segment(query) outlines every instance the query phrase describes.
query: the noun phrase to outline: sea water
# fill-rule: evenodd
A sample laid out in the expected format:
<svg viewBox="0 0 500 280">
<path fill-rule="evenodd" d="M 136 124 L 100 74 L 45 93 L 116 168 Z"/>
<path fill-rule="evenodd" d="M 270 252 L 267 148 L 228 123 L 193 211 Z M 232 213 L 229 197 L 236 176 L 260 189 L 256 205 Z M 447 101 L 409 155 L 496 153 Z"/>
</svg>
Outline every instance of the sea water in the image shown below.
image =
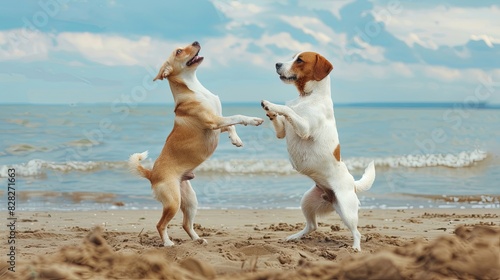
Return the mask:
<svg viewBox="0 0 500 280">
<path fill-rule="evenodd" d="M 131 174 L 128 169 L 127 160 L 132 153 L 148 151 L 150 156 L 143 164 L 150 167 L 160 152 L 173 125 L 174 115 L 172 105 L 123 104 L 93 105 L 0 105 L 0 123 L 2 134 L 0 142 L 0 184 L 4 186 L 0 193 L 6 199 L 8 168 L 16 169 L 17 210 L 129 209 L 156 209 L 162 207 L 152 196 L 149 181 Z M 367 208 L 500 207 L 500 109 L 466 109 L 458 107 L 440 108 L 378 108 L 347 106 L 335 106 L 335 113 L 341 145 L 341 157 L 357 180 L 371 160 L 375 161 L 377 177 L 370 191 L 358 194 L 362 207 Z M 224 115 L 241 114 L 263 118 L 267 121 L 259 127 L 237 126 L 237 131 L 244 144 L 241 148 L 232 146 L 226 134 L 222 134 L 219 146 L 212 157 L 195 170 L 196 177 L 191 182 L 197 194 L 200 208 L 232 209 L 299 208 L 302 194 L 314 184 L 310 179 L 297 173 L 289 163 L 285 140 L 278 139 L 258 102 L 254 104 L 223 104 Z M 6 204 L 1 204 L 0 209 L 6 208 Z"/>
</svg>

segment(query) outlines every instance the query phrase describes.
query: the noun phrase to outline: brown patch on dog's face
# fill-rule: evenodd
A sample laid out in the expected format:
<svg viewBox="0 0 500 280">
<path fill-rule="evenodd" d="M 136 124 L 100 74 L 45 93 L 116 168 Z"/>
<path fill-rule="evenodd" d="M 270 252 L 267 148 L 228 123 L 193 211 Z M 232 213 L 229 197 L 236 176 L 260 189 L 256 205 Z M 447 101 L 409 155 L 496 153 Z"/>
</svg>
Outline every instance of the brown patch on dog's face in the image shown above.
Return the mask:
<svg viewBox="0 0 500 280">
<path fill-rule="evenodd" d="M 319 81 L 326 77 L 334 67 L 322 56 L 316 53 L 310 52 L 304 52 L 297 56 L 297 57 L 291 68 L 291 73 L 296 73 L 297 79 L 295 84 L 300 92 L 304 92 L 305 84 L 310 81 Z"/>
<path fill-rule="evenodd" d="M 338 144 L 333 153 L 334 156 L 337 161 L 340 161 L 341 157 L 340 150 L 340 144 Z"/>
<path fill-rule="evenodd" d="M 204 58 L 197 55 L 201 49 L 199 42 L 195 42 L 183 48 L 179 48 L 175 49 L 167 60 L 162 66 L 158 74 L 154 79 L 154 81 L 158 80 L 163 80 L 164 78 L 173 77 L 178 75 L 184 71 L 193 71 L 200 65 Z"/>
<path fill-rule="evenodd" d="M 314 52 L 303 52 L 296 55 L 294 61 L 287 63 L 277 63 L 277 71 L 280 76 L 280 79 L 286 83 L 294 83 L 299 91 L 301 95 L 305 94 L 304 89 L 308 81 L 320 81 L 326 77 L 330 73 L 334 66 L 325 58 L 319 54 Z"/>
</svg>

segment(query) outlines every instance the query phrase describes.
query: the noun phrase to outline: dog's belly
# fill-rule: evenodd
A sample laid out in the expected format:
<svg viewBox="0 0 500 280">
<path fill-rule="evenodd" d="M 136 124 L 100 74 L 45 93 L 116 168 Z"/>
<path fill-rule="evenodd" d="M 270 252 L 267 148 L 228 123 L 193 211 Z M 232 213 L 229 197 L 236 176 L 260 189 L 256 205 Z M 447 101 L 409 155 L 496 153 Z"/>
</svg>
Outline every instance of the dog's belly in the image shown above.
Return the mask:
<svg viewBox="0 0 500 280">
<path fill-rule="evenodd" d="M 349 172 L 346 165 L 341 161 L 337 161 L 334 156 L 330 151 L 333 147 L 317 145 L 312 145 L 306 141 L 313 141 L 311 140 L 303 140 L 299 138 L 288 145 L 288 150 L 291 163 L 295 170 L 302 174 L 307 176 L 313 180 L 317 186 L 321 186 L 322 189 L 330 189 L 335 191 L 346 190 L 351 190 L 354 186 L 354 178 Z"/>
<path fill-rule="evenodd" d="M 304 140 L 299 138 L 289 142 L 287 146 L 291 163 L 295 170 L 296 170 L 302 174 L 310 177 L 316 181 L 316 178 L 324 178 L 329 176 L 332 174 L 334 166 L 334 159 L 332 153 L 323 147 L 310 143 L 314 140 Z"/>
<path fill-rule="evenodd" d="M 194 169 L 197 167 L 212 155 L 216 149 L 219 141 L 219 137 L 220 133 L 218 130 L 206 130 L 205 132 L 203 141 L 197 141 L 198 145 L 199 145 L 199 149 L 194 149 L 186 150 L 186 158 L 193 159 L 188 169 Z"/>
<path fill-rule="evenodd" d="M 214 152 L 216 149 L 218 145 L 220 134 L 220 130 L 209 130 L 211 131 L 207 131 L 206 136 L 205 146 L 206 158 L 210 157 Z"/>
<path fill-rule="evenodd" d="M 218 144 L 220 132 L 219 130 L 197 130 L 193 128 L 179 127 L 177 130 L 174 125 L 174 129 L 167 139 L 164 149 L 157 160 L 168 165 L 175 165 L 179 171 L 183 173 L 191 171 L 197 167 L 213 154 Z"/>
</svg>

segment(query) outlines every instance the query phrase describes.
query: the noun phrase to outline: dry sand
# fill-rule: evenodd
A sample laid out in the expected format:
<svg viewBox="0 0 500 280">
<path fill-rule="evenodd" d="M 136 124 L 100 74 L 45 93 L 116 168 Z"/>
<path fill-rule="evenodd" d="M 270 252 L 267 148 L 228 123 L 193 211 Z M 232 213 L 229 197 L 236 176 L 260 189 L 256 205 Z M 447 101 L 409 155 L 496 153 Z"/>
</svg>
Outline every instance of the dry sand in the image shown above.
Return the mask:
<svg viewBox="0 0 500 280">
<path fill-rule="evenodd" d="M 357 252 L 350 248 L 352 238 L 350 233 L 335 214 L 320 219 L 319 229 L 302 240 L 294 242 L 285 242 L 283 238 L 303 228 L 303 218 L 300 210 L 200 210 L 197 217 L 197 232 L 208 241 L 208 246 L 191 241 L 181 226 L 182 216 L 178 215 L 171 224 L 169 232 L 177 246 L 167 248 L 162 247 L 155 225 L 160 215 L 159 210 L 62 212 L 18 212 L 16 243 L 16 272 L 7 271 L 6 253 L 1 254 L 0 279 L 159 279 L 358 279 L 500 279 L 500 209 L 418 209 L 412 210 L 360 210 L 360 220 L 359 229 L 363 236 L 361 244 L 363 251 Z M 3 218 L 0 224 L 3 233 L 6 226 Z"/>
</svg>

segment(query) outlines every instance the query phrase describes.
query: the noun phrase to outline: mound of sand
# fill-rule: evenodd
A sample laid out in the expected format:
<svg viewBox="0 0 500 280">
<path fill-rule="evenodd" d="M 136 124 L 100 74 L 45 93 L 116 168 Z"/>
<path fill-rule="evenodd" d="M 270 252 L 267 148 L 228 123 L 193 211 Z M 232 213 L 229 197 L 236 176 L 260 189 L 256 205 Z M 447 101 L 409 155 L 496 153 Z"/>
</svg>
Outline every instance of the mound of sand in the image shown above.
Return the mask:
<svg viewBox="0 0 500 280">
<path fill-rule="evenodd" d="M 339 263 L 323 263 L 319 264 L 307 263 L 303 265 L 295 271 L 283 272 L 259 273 L 238 278 L 243 279 L 347 279 L 488 279 L 500 279 L 500 229 L 486 226 L 476 226 L 472 227 L 458 226 L 455 231 L 455 235 L 445 236 L 440 237 L 430 243 L 415 241 L 396 248 L 381 250 L 371 255 L 355 256 L 349 259 L 345 259 Z"/>
<path fill-rule="evenodd" d="M 214 278 L 215 274 L 214 270 L 193 259 L 186 259 L 179 263 L 173 263 L 163 254 L 158 250 L 147 251 L 142 254 L 124 254 L 116 252 L 109 246 L 105 239 L 101 228 L 96 228 L 84 239 L 82 244 L 75 246 L 66 246 L 61 248 L 57 253 L 47 256 L 40 257 L 27 266 L 23 266 L 22 270 L 16 273 L 17 279 L 210 279 Z"/>
<path fill-rule="evenodd" d="M 295 270 L 273 270 L 233 273 L 218 276 L 212 267 L 192 258 L 188 258 L 177 263 L 169 259 L 165 251 L 156 249 L 142 252 L 142 254 L 117 252 L 106 242 L 105 235 L 99 227 L 90 232 L 80 245 L 66 246 L 53 254 L 39 257 L 24 265 L 14 274 L 7 274 L 7 277 L 15 277 L 19 279 L 181 279 L 331 279 L 470 279 L 498 279 L 500 274 L 500 229 L 487 226 L 477 225 L 472 227 L 460 226 L 456 228 L 454 235 L 444 235 L 430 242 L 415 240 L 402 246 L 385 249 L 366 255 L 354 255 L 339 262 L 300 262 Z"/>
</svg>

